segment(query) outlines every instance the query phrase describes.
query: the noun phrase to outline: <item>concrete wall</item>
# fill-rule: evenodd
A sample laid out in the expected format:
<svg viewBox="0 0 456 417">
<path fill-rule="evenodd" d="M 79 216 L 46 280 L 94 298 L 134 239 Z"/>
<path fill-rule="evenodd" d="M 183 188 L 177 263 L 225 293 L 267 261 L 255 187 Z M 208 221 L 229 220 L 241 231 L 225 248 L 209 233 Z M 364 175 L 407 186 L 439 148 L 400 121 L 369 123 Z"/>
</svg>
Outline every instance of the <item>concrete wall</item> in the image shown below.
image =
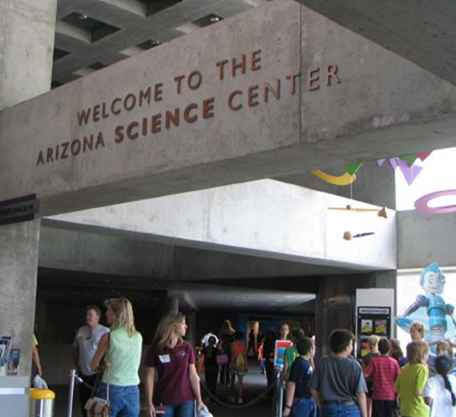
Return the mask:
<svg viewBox="0 0 456 417">
<path fill-rule="evenodd" d="M 403 211 L 397 213 L 398 240 L 398 268 L 420 268 L 432 262 L 437 262 L 443 266 L 456 266 L 456 257 L 454 249 L 456 246 L 456 214 L 432 215 L 423 215 L 414 211 Z"/>
<path fill-rule="evenodd" d="M 242 14 L 116 64 L 0 114 L 0 165 L 3 171 L 0 177 L 0 199 L 36 192 L 41 197 L 43 214 L 58 213 L 256 179 L 295 174 L 334 164 L 366 160 L 452 145 L 456 136 L 456 91 L 453 86 L 435 77 L 418 67 L 291 0 L 275 0 L 258 9 Z M 180 108 L 215 97 L 216 116 L 120 143 L 114 142 L 116 126 L 124 126 L 168 109 Z M 163 84 L 163 101 L 115 115 L 100 115 L 80 127 L 77 115 L 81 110 L 103 103 L 110 105 L 116 97 L 125 97 L 157 82 Z M 246 58 L 261 49 L 261 69 L 221 80 L 216 65 L 217 61 Z M 273 82 L 281 80 L 284 87 L 280 100 L 270 97 L 251 107 L 245 101 L 249 88 Z M 205 80 L 201 87 L 192 91 L 188 87 L 178 94 L 174 77 L 193 71 L 200 70 Z M 72 152 L 69 140 L 76 144 L 73 149 L 80 149 L 76 140 L 102 131 L 104 145 L 95 150 L 63 156 Z M 227 105 L 230 94 L 238 90 L 243 92 L 244 109 L 232 112 Z M 299 72 L 303 74 L 293 94 L 286 77 Z M 339 78 L 327 74 L 338 66 Z"/>
<path fill-rule="evenodd" d="M 348 204 L 358 207 L 372 208 L 376 207 L 335 196 L 272 180 L 264 180 L 188 193 L 98 209 L 83 211 L 54 217 L 55 219 L 82 224 L 115 228 L 155 235 L 172 242 L 181 241 L 181 245 L 190 242 L 203 248 L 217 248 L 236 253 L 259 255 L 276 259 L 283 259 L 314 264 L 353 267 L 360 269 L 391 269 L 396 267 L 396 244 L 394 212 L 389 210 L 387 219 L 378 217 L 376 211 L 365 213 L 330 210 L 328 208 L 343 208 Z M 353 233 L 374 232 L 374 236 L 347 241 L 342 238 L 345 231 Z"/>
</svg>

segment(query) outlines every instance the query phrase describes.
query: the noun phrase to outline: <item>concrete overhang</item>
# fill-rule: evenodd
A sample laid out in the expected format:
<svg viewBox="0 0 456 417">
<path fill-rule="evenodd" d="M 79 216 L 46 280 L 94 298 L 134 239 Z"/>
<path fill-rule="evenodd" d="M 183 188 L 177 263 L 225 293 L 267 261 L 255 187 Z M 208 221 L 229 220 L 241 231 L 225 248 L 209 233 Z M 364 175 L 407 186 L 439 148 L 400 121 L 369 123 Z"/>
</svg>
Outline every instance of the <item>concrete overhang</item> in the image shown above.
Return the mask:
<svg viewBox="0 0 456 417">
<path fill-rule="evenodd" d="M 343 208 L 350 204 L 355 207 L 378 209 L 382 208 L 274 180 L 263 180 L 253 182 L 227 186 L 96 209 L 55 216 L 55 220 L 122 230 L 147 234 L 161 242 L 281 260 L 359 270 L 387 270 L 396 268 L 396 236 L 395 211 L 387 210 L 388 218 L 380 218 L 376 212 L 360 212 L 329 210 L 329 208 Z M 342 238 L 345 231 L 355 234 L 371 232 L 375 235 L 348 241 Z"/>
<path fill-rule="evenodd" d="M 349 29 L 433 73 L 437 76 L 456 85 L 456 50 L 454 42 L 455 37 L 456 3 L 451 0 L 435 0 L 431 1 L 399 0 L 295 0 L 300 3 L 331 19 Z"/>
<path fill-rule="evenodd" d="M 332 164 L 374 159 L 455 145 L 456 137 L 456 88 L 419 67 L 292 0 L 277 0 L 116 64 L 0 113 L 0 200 L 36 193 L 41 200 L 43 216 L 258 179 L 297 174 Z M 181 109 L 180 127 L 167 112 Z M 185 77 L 186 87 L 177 88 L 181 76 Z"/>
</svg>

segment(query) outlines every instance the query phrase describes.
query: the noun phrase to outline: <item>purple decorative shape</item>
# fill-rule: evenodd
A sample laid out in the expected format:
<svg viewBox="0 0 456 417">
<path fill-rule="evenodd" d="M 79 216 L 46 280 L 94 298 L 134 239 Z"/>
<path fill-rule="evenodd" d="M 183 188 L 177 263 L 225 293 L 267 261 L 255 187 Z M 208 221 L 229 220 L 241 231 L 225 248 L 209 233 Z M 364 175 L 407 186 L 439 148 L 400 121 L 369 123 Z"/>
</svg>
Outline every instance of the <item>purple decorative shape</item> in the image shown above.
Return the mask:
<svg viewBox="0 0 456 417">
<path fill-rule="evenodd" d="M 403 160 L 398 159 L 397 163 L 402 173 L 408 184 L 409 185 L 411 185 L 415 180 L 422 170 L 422 167 L 418 166 L 409 166 L 407 162 Z"/>
<path fill-rule="evenodd" d="M 452 205 L 436 207 L 429 207 L 429 202 L 437 198 L 445 196 L 456 196 L 456 190 L 447 190 L 434 192 L 426 195 L 422 197 L 415 201 L 415 206 L 417 211 L 424 214 L 445 214 L 449 213 L 456 212 L 456 205 Z"/>
</svg>

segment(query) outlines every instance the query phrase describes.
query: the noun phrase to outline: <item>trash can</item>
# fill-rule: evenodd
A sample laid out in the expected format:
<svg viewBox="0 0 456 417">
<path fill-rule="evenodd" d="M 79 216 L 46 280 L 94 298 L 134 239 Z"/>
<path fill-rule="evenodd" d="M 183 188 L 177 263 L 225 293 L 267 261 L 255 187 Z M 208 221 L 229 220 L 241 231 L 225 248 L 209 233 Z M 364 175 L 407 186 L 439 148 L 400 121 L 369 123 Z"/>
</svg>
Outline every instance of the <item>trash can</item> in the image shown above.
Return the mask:
<svg viewBox="0 0 456 417">
<path fill-rule="evenodd" d="M 54 402 L 55 398 L 55 393 L 48 389 L 43 389 L 32 388 L 30 391 L 31 404 L 30 409 L 30 417 L 53 417 Z"/>
</svg>

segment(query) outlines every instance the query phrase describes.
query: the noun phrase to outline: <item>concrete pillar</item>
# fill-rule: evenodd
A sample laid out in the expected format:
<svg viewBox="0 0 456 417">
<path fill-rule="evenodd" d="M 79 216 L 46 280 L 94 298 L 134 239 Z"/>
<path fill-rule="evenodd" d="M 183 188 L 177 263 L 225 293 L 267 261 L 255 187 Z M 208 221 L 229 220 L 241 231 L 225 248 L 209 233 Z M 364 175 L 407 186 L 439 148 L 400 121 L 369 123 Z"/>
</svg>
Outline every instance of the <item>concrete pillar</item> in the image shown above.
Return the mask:
<svg viewBox="0 0 456 417">
<path fill-rule="evenodd" d="M 0 6 L 0 110 L 36 96 L 46 92 L 50 89 L 51 81 L 57 4 L 57 0 L 1 0 Z"/>
<path fill-rule="evenodd" d="M 0 336 L 6 336 L 10 335 L 14 337 L 14 345 L 21 349 L 21 360 L 19 370 L 19 375 L 24 376 L 30 375 L 31 365 L 31 358 L 32 338 L 34 323 L 36 287 L 36 280 L 38 265 L 39 220 L 12 225 L 0 226 Z"/>
<path fill-rule="evenodd" d="M 48 91 L 51 85 L 53 48 L 54 42 L 57 0 L 2 0 L 0 4 L 0 110 Z M 0 336 L 14 334 L 15 343 L 21 350 L 21 360 L 18 375 L 26 376 L 30 375 L 32 338 L 35 310 L 36 282 L 38 263 L 39 229 L 40 222 L 36 221 L 0 227 Z"/>
</svg>

